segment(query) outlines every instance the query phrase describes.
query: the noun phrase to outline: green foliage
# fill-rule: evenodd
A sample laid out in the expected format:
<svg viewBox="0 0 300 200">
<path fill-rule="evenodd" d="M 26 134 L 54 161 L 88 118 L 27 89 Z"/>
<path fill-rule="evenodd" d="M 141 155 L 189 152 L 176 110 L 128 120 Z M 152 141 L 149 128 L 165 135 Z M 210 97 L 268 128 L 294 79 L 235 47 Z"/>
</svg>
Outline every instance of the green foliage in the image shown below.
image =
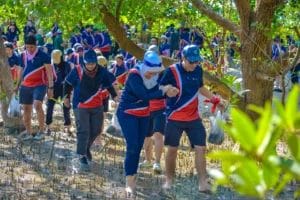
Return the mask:
<svg viewBox="0 0 300 200">
<path fill-rule="evenodd" d="M 300 181 L 300 123 L 299 100 L 300 88 L 296 86 L 290 93 L 285 107 L 279 101 L 275 102 L 275 109 L 272 108 L 269 102 L 263 108 L 252 106 L 248 108 L 257 112 L 260 116 L 257 121 L 253 122 L 244 112 L 233 108 L 231 113 L 232 121 L 232 125 L 227 125 L 223 124 L 223 126 L 230 137 L 240 144 L 240 148 L 239 152 L 223 151 L 214 152 L 209 155 L 210 158 L 216 159 L 222 161 L 222 171 L 213 170 L 209 173 L 216 179 L 216 185 L 222 185 L 231 187 L 235 190 L 244 195 L 260 198 L 265 198 L 267 194 L 278 195 L 285 187 L 288 183 L 294 179 Z M 279 155 L 276 151 L 276 147 L 280 141 L 286 144 L 289 152 L 289 155 Z M 295 198 L 299 194 L 300 190 L 295 191 Z"/>
</svg>

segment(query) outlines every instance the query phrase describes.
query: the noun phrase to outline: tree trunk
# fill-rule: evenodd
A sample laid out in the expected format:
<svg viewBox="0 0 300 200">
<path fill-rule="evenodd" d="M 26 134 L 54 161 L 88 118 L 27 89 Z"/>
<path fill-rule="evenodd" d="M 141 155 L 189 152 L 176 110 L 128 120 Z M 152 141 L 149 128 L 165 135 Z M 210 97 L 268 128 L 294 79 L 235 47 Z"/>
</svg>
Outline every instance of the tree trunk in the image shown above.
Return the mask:
<svg viewBox="0 0 300 200">
<path fill-rule="evenodd" d="M 0 97 L 1 105 L 1 115 L 3 120 L 4 126 L 4 127 L 18 129 L 23 127 L 23 124 L 21 118 L 12 118 L 8 117 L 7 112 L 9 103 L 13 93 L 13 89 L 14 87 L 12 78 L 6 56 L 5 51 L 2 40 L 0 40 L 0 81 L 1 99 Z"/>
</svg>

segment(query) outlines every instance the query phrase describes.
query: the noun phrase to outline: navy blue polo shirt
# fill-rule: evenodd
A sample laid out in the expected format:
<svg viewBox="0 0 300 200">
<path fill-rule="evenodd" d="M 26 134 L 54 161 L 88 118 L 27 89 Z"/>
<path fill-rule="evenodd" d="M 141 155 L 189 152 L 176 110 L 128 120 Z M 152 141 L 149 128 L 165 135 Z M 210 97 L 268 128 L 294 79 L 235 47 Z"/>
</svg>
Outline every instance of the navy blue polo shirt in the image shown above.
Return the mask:
<svg viewBox="0 0 300 200">
<path fill-rule="evenodd" d="M 102 96 L 101 91 L 108 88 L 112 87 L 112 81 L 109 75 L 107 70 L 99 66 L 98 65 L 98 70 L 95 76 L 91 77 L 85 74 L 82 67 L 80 66 L 75 66 L 67 76 L 65 81 L 74 88 L 73 101 L 72 99 L 73 108 L 96 108 L 102 105 Z"/>
<path fill-rule="evenodd" d="M 177 121 L 192 121 L 199 118 L 198 107 L 198 91 L 203 85 L 203 80 L 202 75 L 203 77 L 202 67 L 198 66 L 191 72 L 186 71 L 183 67 L 181 63 L 173 65 L 166 69 L 160 82 L 160 85 L 166 85 L 170 84 L 175 87 L 179 88 L 179 94 L 175 97 L 169 98 L 171 97 L 166 97 L 166 113 L 169 119 Z"/>
<path fill-rule="evenodd" d="M 14 51 L 11 57 L 8 57 L 9 66 L 12 68 L 15 66 L 20 66 L 21 62 L 19 54 L 18 56 Z"/>
</svg>

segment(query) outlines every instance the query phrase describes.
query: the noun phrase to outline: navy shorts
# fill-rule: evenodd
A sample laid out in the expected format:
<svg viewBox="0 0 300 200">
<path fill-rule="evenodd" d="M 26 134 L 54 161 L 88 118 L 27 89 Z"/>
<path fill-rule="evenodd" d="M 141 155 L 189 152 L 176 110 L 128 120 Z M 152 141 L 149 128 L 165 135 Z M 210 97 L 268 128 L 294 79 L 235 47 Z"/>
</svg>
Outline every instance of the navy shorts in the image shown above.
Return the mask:
<svg viewBox="0 0 300 200">
<path fill-rule="evenodd" d="M 20 104 L 31 105 L 32 105 L 34 100 L 43 101 L 43 100 L 45 96 L 47 91 L 47 87 L 44 85 L 40 85 L 42 86 L 31 87 L 21 86 L 20 89 L 19 97 L 20 99 Z"/>
<path fill-rule="evenodd" d="M 180 139 L 182 135 L 183 131 L 185 131 L 189 139 L 191 146 L 194 147 L 194 145 L 201 146 L 206 146 L 206 132 L 201 120 L 197 119 L 198 120 L 188 121 L 180 121 L 168 120 L 166 124 L 165 133 L 165 145 L 171 146 L 174 147 L 178 147 L 179 145 Z"/>
<path fill-rule="evenodd" d="M 166 115 L 164 113 L 165 110 L 164 109 L 162 110 L 154 111 L 150 113 L 150 119 L 149 132 L 147 136 L 145 137 L 150 137 L 156 132 L 160 132 L 158 133 L 164 134 L 165 127 L 166 121 Z"/>
<path fill-rule="evenodd" d="M 102 103 L 103 101 L 103 106 L 104 110 L 103 110 L 105 113 L 108 112 L 109 108 L 109 98 L 107 98 L 103 99 Z"/>
</svg>

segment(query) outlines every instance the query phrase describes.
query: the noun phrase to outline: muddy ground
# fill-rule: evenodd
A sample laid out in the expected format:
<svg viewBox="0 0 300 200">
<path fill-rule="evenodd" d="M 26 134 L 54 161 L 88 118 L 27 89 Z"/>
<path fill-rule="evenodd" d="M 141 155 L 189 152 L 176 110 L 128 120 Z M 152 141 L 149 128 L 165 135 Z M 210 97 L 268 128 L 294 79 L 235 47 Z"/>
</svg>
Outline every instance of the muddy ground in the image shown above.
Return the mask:
<svg viewBox="0 0 300 200">
<path fill-rule="evenodd" d="M 20 142 L 17 138 L 19 130 L 12 131 L 10 132 L 2 127 L 0 131 L 0 199 L 75 199 L 125 199 L 124 187 L 125 181 L 123 168 L 124 150 L 124 138 L 114 137 L 104 133 L 96 142 L 92 150 L 94 159 L 93 160 L 91 172 L 79 172 L 74 168 L 75 150 L 76 141 L 74 135 L 73 137 L 63 132 L 63 119 L 57 110 L 55 116 L 55 121 L 53 127 L 53 134 L 38 142 Z M 191 200 L 208 199 L 216 199 L 220 200 L 235 199 L 251 199 L 238 195 L 227 188 L 219 187 L 215 193 L 211 195 L 202 194 L 197 192 L 197 180 L 193 166 L 193 153 L 190 149 L 186 137 L 182 141 L 178 158 L 177 169 L 177 180 L 174 188 L 170 191 L 166 192 L 161 189 L 163 179 L 163 175 L 157 175 L 152 173 L 151 169 L 144 169 L 139 171 L 138 178 L 137 199 L 161 200 L 166 199 Z M 234 143 L 227 138 L 222 146 L 218 146 L 208 145 L 209 151 L 220 149 L 233 149 L 237 147 Z M 293 190 L 296 186 L 290 186 L 277 199 L 293 199 Z M 218 167 L 218 163 L 208 161 L 208 168 Z M 105 127 L 109 124 L 109 119 L 106 119 Z M 162 166 L 164 170 L 164 164 L 162 161 Z"/>
</svg>

